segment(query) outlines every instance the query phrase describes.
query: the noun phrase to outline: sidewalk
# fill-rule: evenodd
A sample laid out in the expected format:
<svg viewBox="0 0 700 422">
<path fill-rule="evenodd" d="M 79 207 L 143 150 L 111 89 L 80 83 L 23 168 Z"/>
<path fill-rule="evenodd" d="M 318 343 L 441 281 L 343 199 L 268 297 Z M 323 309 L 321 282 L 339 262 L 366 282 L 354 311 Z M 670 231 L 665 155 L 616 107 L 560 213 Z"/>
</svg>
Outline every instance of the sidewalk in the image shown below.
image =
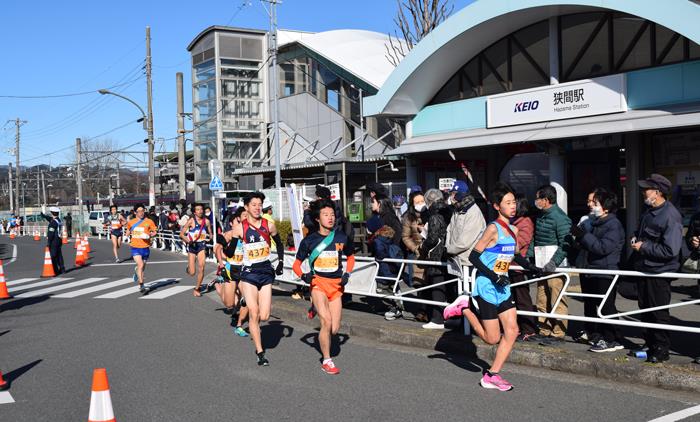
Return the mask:
<svg viewBox="0 0 700 422">
<path fill-rule="evenodd" d="M 700 365 L 692 363 L 690 358 L 673 354 L 670 361 L 659 365 L 646 364 L 643 360 L 627 356 L 627 350 L 613 353 L 596 354 L 587 351 L 588 346 L 568 341 L 558 347 L 547 347 L 531 343 L 517 343 L 508 361 L 515 364 L 546 368 L 552 370 L 597 377 L 627 383 L 637 383 L 672 390 L 680 390 L 700 393 Z M 348 306 L 344 306 L 341 332 L 346 334 L 384 343 L 433 350 L 447 354 L 457 354 L 491 362 L 494 356 L 496 347 L 487 345 L 477 338 L 466 337 L 456 331 L 442 330 L 425 330 L 415 321 L 400 319 L 393 321 L 387 321 L 381 316 L 367 312 L 349 309 L 366 305 L 360 302 L 353 302 Z M 277 288 L 274 293 L 272 316 L 284 320 L 303 324 L 313 327 L 318 327 L 318 319 L 308 320 L 305 314 L 310 302 L 301 300 L 292 300 L 287 292 Z"/>
</svg>

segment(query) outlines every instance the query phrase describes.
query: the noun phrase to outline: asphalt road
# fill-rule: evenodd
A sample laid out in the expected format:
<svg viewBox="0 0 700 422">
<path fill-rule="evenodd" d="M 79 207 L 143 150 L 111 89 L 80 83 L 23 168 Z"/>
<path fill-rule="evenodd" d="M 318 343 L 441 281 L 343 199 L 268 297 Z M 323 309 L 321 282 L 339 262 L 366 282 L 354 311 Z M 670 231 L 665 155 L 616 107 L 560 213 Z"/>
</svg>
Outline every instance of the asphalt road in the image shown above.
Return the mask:
<svg viewBox="0 0 700 422">
<path fill-rule="evenodd" d="M 107 242 L 93 241 L 92 265 L 66 274 L 61 281 L 26 279 L 39 277 L 43 260 L 43 245 L 28 239 L 15 239 L 18 258 L 4 267 L 13 295 L 26 295 L 0 303 L 0 368 L 11 385 L 10 394 L 14 403 L 0 403 L 0 421 L 70 421 L 87 420 L 93 367 L 107 367 L 116 418 L 121 421 L 322 420 L 509 420 L 646 421 L 698 406 L 700 396 L 627 385 L 530 368 L 506 366 L 503 374 L 516 388 L 507 394 L 483 389 L 478 385 L 482 363 L 419 350 L 403 349 L 342 336 L 342 344 L 335 347 L 336 363 L 343 373 L 332 377 L 321 372 L 313 328 L 291 324 L 274 317 L 263 328 L 264 342 L 271 365 L 265 368 L 257 367 L 251 341 L 232 335 L 230 323 L 214 293 L 195 299 L 191 293 L 192 279 L 184 274 L 183 256 L 154 251 L 147 272 L 147 281 L 165 280 L 147 299 L 135 292 L 124 292 L 134 284 L 121 281 L 132 276 L 133 264 L 114 265 Z M 64 248 L 66 261 L 73 262 L 73 247 Z M 699 413 L 684 420 L 700 420 Z M 9 243 L 8 237 L 1 237 L 0 243 Z"/>
</svg>

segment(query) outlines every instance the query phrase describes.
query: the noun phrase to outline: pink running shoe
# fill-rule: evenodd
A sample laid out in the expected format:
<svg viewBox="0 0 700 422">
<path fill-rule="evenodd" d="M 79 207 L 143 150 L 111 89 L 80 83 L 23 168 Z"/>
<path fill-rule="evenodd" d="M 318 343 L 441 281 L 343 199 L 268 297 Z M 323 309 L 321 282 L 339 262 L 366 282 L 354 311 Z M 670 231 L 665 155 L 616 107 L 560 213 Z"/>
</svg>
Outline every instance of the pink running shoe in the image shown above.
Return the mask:
<svg viewBox="0 0 700 422">
<path fill-rule="evenodd" d="M 462 310 L 469 307 L 469 296 L 465 295 L 461 295 L 451 304 L 444 308 L 443 312 L 443 316 L 445 320 L 456 317 L 462 315 Z"/>
<path fill-rule="evenodd" d="M 504 379 L 498 374 L 491 376 L 488 374 L 484 374 L 480 382 L 481 386 L 488 389 L 496 389 L 502 392 L 509 391 L 513 389 L 513 385 Z"/>
</svg>

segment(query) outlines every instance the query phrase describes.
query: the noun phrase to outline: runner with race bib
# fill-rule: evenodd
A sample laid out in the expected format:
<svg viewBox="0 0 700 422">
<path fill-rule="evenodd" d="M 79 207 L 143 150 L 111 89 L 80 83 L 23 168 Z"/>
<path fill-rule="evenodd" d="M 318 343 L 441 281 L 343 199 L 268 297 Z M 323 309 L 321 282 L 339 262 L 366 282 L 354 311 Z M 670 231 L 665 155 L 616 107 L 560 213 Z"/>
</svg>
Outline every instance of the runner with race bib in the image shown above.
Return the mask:
<svg viewBox="0 0 700 422">
<path fill-rule="evenodd" d="M 123 228 L 126 224 L 126 219 L 120 214 L 118 212 L 116 205 L 111 205 L 109 214 L 105 217 L 103 225 L 108 229 L 113 248 L 113 252 L 116 264 L 121 262 L 118 254 L 118 250 L 121 246 L 123 233 Z"/>
<path fill-rule="evenodd" d="M 135 217 L 127 222 L 126 229 L 126 235 L 130 237 L 131 255 L 136 264 L 133 280 L 137 282 L 142 294 L 147 294 L 148 290 L 144 286 L 144 274 L 146 264 L 150 255 L 150 247 L 152 239 L 157 233 L 157 228 L 151 219 L 145 217 L 145 205 L 139 204 L 134 207 Z"/>
<path fill-rule="evenodd" d="M 498 374 L 512 349 L 518 334 L 515 303 L 511 295 L 508 271 L 512 261 L 530 271 L 537 273 L 537 269 L 518 252 L 517 237 L 517 228 L 509 224 L 510 218 L 515 217 L 516 207 L 515 195 L 511 187 L 500 183 L 493 192 L 490 200 L 499 217 L 487 227 L 482 237 L 477 243 L 468 258 L 477 269 L 477 276 L 471 299 L 478 305 L 478 314 L 471 310 L 469 296 L 462 295 L 444 309 L 443 316 L 447 319 L 460 316 L 465 316 L 476 334 L 488 344 L 498 344 L 496 355 L 490 368 L 485 371 L 480 382 L 482 387 L 502 391 L 509 391 L 514 387 Z M 501 326 L 504 335 L 501 339 Z"/>
<path fill-rule="evenodd" d="M 188 257 L 188 263 L 186 271 L 190 276 L 196 276 L 196 285 L 193 291 L 193 296 L 198 297 L 202 296 L 200 290 L 204 275 L 204 271 L 206 256 L 206 245 L 212 231 L 209 220 L 204 217 L 204 205 L 197 203 L 193 205 L 193 218 L 189 219 L 183 226 L 181 230 L 180 237 L 187 245 Z"/>
<path fill-rule="evenodd" d="M 341 298 L 355 263 L 353 246 L 345 233 L 339 230 L 334 230 L 335 224 L 335 207 L 332 201 L 325 199 L 321 199 L 314 202 L 311 207 L 311 218 L 318 223 L 319 230 L 310 234 L 302 240 L 293 267 L 295 274 L 310 284 L 312 299 L 321 322 L 318 339 L 323 359 L 321 369 L 328 374 L 336 375 L 341 372 L 335 365 L 331 357 L 331 337 L 337 334 L 341 324 L 342 306 Z M 304 274 L 301 268 L 303 261 L 307 259 L 311 272 Z M 347 257 L 347 266 L 343 271 L 342 260 L 343 254 Z"/>
</svg>

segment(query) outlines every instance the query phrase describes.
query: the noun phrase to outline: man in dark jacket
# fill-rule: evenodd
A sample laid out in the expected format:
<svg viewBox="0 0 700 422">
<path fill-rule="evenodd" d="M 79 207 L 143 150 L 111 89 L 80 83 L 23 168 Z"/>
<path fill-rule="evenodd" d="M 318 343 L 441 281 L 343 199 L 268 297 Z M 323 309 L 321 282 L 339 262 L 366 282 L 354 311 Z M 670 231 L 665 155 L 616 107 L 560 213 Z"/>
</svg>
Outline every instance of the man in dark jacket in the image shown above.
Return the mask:
<svg viewBox="0 0 700 422">
<path fill-rule="evenodd" d="M 62 245 L 61 232 L 61 228 L 62 224 L 59 218 L 60 209 L 56 207 L 51 207 L 50 210 L 51 215 L 49 216 L 42 213 L 42 215 L 49 223 L 47 233 L 47 245 L 49 249 L 54 273 L 57 275 L 64 273 L 65 271 L 64 263 L 61 249 Z"/>
<path fill-rule="evenodd" d="M 351 243 L 354 238 L 354 231 L 351 224 L 347 219 L 338 204 L 334 201 L 336 219 L 335 230 L 339 230 L 346 234 Z M 311 216 L 310 208 L 304 211 L 303 219 L 303 223 L 310 233 L 318 230 L 317 224 Z M 321 185 L 317 185 L 315 193 L 318 201 L 320 199 L 326 199 L 331 200 L 331 192 L 328 187 Z"/>
<path fill-rule="evenodd" d="M 68 212 L 64 218 L 64 222 L 66 226 L 67 236 L 68 238 L 72 238 L 72 217 L 70 212 Z"/>
<path fill-rule="evenodd" d="M 571 220 L 556 203 L 557 197 L 555 188 L 550 185 L 546 185 L 539 188 L 536 193 L 535 206 L 541 211 L 535 222 L 535 234 L 528 251 L 528 257 L 534 257 L 537 265 L 546 273 L 554 273 L 557 267 L 563 263 L 570 247 L 570 237 Z M 563 288 L 565 278 L 552 278 L 538 282 L 536 306 L 539 312 L 546 313 L 568 314 L 568 300 L 563 296 L 555 310 L 553 307 Z M 550 338 L 554 341 L 563 341 L 568 325 L 566 320 L 540 318 L 540 335 Z M 552 255 L 551 250 L 555 250 Z M 543 262 L 542 257 L 546 258 Z M 536 258 L 538 254 L 540 258 Z"/>
<path fill-rule="evenodd" d="M 683 239 L 682 232 L 682 219 L 680 213 L 666 198 L 671 188 L 671 182 L 660 174 L 652 174 L 648 179 L 638 181 L 647 209 L 642 213 L 637 231 L 631 241 L 631 246 L 634 253 L 631 259 L 635 270 L 650 273 L 676 272 L 679 267 L 679 256 Z M 671 297 L 670 279 L 650 277 L 640 279 L 638 286 L 638 304 L 641 309 L 669 305 Z M 647 329 L 645 333 L 646 346 L 649 348 L 647 362 L 658 363 L 669 359 L 670 340 L 668 331 Z M 670 313 L 667 309 L 640 314 L 642 321 L 651 323 L 670 324 Z"/>
</svg>

